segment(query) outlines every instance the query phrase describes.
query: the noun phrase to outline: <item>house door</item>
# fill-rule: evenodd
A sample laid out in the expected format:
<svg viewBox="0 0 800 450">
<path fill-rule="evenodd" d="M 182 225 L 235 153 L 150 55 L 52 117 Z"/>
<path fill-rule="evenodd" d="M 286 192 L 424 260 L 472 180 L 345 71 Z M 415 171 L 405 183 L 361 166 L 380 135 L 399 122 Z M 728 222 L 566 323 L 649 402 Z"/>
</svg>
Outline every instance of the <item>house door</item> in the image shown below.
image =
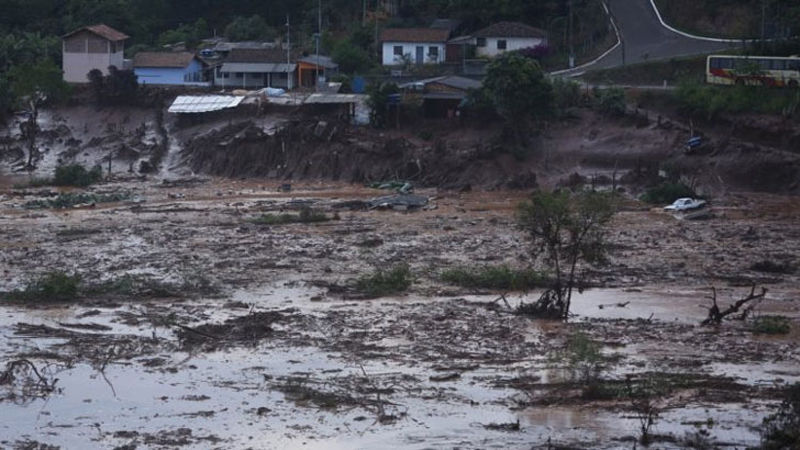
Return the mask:
<svg viewBox="0 0 800 450">
<path fill-rule="evenodd" d="M 415 60 L 416 64 L 423 64 L 424 62 L 424 47 L 422 46 L 417 46 L 416 49 L 416 58 Z"/>
</svg>

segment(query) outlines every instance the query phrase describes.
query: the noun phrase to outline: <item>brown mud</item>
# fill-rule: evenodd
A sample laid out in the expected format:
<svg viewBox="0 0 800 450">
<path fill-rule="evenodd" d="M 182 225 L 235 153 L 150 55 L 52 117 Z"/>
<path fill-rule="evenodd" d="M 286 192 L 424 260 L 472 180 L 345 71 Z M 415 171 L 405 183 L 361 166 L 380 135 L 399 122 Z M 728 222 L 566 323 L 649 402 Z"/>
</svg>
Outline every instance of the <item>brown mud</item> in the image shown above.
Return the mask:
<svg viewBox="0 0 800 450">
<path fill-rule="evenodd" d="M 795 197 L 738 193 L 714 198 L 715 215 L 707 221 L 681 221 L 631 200 L 615 217 L 611 227 L 609 265 L 584 267 L 592 287 L 574 299 L 575 316 L 566 322 L 543 322 L 511 314 L 497 299 L 500 292 L 463 289 L 440 281 L 441 270 L 465 264 L 506 264 L 521 267 L 531 262 L 526 240 L 514 227 L 514 209 L 526 193 L 509 191 L 459 193 L 421 188 L 416 192 L 432 198 L 430 209 L 414 212 L 340 210 L 334 205 L 379 196 L 386 192 L 346 184 L 293 183 L 291 192 L 277 192 L 278 182 L 192 178 L 104 183 L 96 189 L 134 192 L 139 200 L 59 210 L 25 210 L 21 205 L 48 190 L 4 188 L 0 195 L 0 292 L 21 289 L 30 278 L 56 269 L 79 274 L 86 289 L 75 302 L 42 304 L 5 299 L 0 307 L 1 372 L 15 361 L 29 361 L 36 370 L 21 362 L 0 387 L 0 446 L 15 448 L 35 442 L 67 448 L 547 448 L 548 444 L 576 448 L 632 448 L 638 436 L 638 410 L 628 390 L 656 386 L 650 393 L 659 413 L 653 429 L 657 448 L 688 448 L 705 438 L 721 449 L 758 445 L 760 421 L 780 402 L 781 388 L 800 379 L 798 274 L 754 271 L 754 264 L 765 260 L 796 268 L 800 245 L 796 222 L 800 205 Z M 707 313 L 709 287 L 715 285 L 721 305 L 744 296 L 753 281 L 770 289 L 756 313 L 788 316 L 793 332 L 769 338 L 752 332 L 753 319 L 711 327 L 698 326 Z M 399 263 L 409 264 L 416 281 L 405 294 L 371 300 L 347 300 L 329 286 L 349 285 L 360 275 Z M 333 221 L 265 226 L 251 221 L 262 214 L 293 211 L 312 205 Z M 594 382 L 583 380 L 584 367 L 569 356 L 570 341 L 584 335 L 601 346 L 601 359 L 591 362 Z M 509 303 L 537 298 L 533 293 L 507 293 Z"/>
</svg>

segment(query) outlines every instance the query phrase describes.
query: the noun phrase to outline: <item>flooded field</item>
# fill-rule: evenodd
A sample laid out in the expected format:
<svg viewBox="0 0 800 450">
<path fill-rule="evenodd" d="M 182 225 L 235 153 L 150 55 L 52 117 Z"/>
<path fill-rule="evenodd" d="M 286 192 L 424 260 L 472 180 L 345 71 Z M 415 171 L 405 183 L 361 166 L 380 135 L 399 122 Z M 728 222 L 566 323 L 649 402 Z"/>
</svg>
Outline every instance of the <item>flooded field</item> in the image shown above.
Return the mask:
<svg viewBox="0 0 800 450">
<path fill-rule="evenodd" d="M 20 189 L 7 179 L 0 192 L 0 293 L 22 289 L 36 276 L 58 270 L 79 275 L 87 293 L 75 302 L 43 304 L 5 300 L 0 305 L 0 417 L 0 448 L 99 448 L 276 449 L 578 448 L 631 449 L 640 435 L 642 418 L 652 417 L 653 448 L 741 448 L 759 444 L 761 421 L 779 405 L 783 387 L 800 380 L 798 274 L 754 270 L 764 260 L 795 263 L 800 250 L 800 231 L 796 226 L 800 202 L 790 197 L 744 194 L 715 199 L 713 219 L 687 222 L 631 201 L 614 218 L 610 235 L 611 255 L 607 265 L 585 268 L 590 285 L 574 299 L 573 317 L 567 322 L 538 321 L 512 313 L 499 298 L 502 293 L 510 305 L 537 299 L 539 292 L 513 293 L 457 287 L 441 280 L 441 271 L 463 265 L 529 265 L 531 258 L 527 241 L 515 228 L 514 209 L 526 194 L 506 191 L 463 193 L 417 190 L 431 202 L 420 212 L 364 210 L 351 206 L 385 192 L 347 185 L 303 184 L 279 194 L 276 183 L 193 179 L 103 183 L 92 190 L 99 195 L 125 193 L 124 200 L 62 209 L 23 207 L 30 202 L 55 197 L 54 188 Z M 408 264 L 415 283 L 403 294 L 367 299 L 351 290 L 358 276 L 398 264 Z M 750 319 L 708 328 L 698 325 L 708 314 L 710 287 L 714 286 L 721 306 L 746 296 L 753 282 L 769 291 Z M 264 214 L 294 213 L 311 205 L 333 221 L 265 225 L 254 220 Z M 753 317 L 781 315 L 791 322 L 791 332 L 773 336 L 753 333 Z M 573 344 L 585 338 L 599 345 L 600 355 L 578 355 Z"/>
</svg>

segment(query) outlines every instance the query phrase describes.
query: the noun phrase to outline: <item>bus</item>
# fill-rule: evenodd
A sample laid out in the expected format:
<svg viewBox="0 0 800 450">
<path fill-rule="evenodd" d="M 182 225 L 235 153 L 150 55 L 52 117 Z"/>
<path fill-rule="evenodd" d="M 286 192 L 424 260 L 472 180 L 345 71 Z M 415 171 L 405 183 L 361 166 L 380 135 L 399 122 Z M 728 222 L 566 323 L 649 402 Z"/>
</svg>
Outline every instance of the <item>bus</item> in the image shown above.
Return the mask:
<svg viewBox="0 0 800 450">
<path fill-rule="evenodd" d="M 752 56 L 718 55 L 711 55 L 707 57 L 706 82 L 710 84 L 733 85 L 756 85 L 784 87 L 785 86 L 797 88 L 800 83 L 800 56 L 782 57 Z"/>
</svg>

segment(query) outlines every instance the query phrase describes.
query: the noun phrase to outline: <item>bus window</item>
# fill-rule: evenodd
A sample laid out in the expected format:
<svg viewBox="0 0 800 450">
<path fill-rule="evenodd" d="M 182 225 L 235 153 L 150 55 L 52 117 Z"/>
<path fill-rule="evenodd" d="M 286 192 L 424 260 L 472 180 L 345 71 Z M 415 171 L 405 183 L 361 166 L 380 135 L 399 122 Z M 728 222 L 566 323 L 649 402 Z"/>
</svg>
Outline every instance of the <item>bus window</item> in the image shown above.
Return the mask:
<svg viewBox="0 0 800 450">
<path fill-rule="evenodd" d="M 733 68 L 733 60 L 730 58 L 711 58 L 710 63 L 710 68 L 715 69 L 729 69 Z"/>
<path fill-rule="evenodd" d="M 786 69 L 789 70 L 800 71 L 800 60 L 790 60 L 786 61 Z"/>
<path fill-rule="evenodd" d="M 766 59 L 760 59 L 756 60 L 762 71 L 763 70 L 770 70 L 771 66 L 771 61 Z"/>
</svg>

